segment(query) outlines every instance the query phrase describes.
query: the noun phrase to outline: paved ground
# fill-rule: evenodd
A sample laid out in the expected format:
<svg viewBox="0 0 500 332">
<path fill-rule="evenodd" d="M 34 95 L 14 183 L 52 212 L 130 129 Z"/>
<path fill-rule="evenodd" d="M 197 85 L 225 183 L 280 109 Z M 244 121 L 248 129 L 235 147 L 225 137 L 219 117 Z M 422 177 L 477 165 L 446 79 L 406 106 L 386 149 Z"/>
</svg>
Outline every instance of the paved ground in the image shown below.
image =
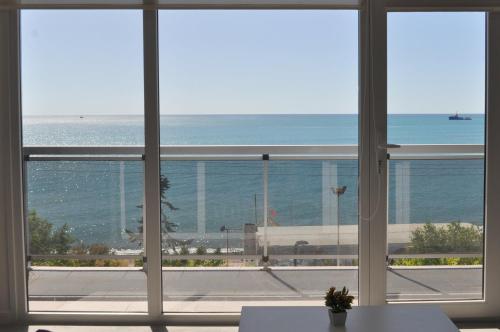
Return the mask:
<svg viewBox="0 0 500 332">
<path fill-rule="evenodd" d="M 306 300 L 321 299 L 325 290 L 331 285 L 346 285 L 357 295 L 357 269 L 308 269 L 275 269 L 267 271 L 253 269 L 211 270 L 188 269 L 163 271 L 164 297 L 166 301 L 197 301 L 292 300 Z M 30 271 L 29 284 L 29 293 L 32 300 L 83 300 L 143 300 L 146 294 L 146 275 L 140 271 L 110 270 L 106 271 L 84 270 L 62 270 L 42 271 Z M 397 268 L 388 271 L 388 297 L 393 300 L 422 299 L 476 299 L 481 297 L 482 287 L 482 268 L 431 268 Z"/>
</svg>

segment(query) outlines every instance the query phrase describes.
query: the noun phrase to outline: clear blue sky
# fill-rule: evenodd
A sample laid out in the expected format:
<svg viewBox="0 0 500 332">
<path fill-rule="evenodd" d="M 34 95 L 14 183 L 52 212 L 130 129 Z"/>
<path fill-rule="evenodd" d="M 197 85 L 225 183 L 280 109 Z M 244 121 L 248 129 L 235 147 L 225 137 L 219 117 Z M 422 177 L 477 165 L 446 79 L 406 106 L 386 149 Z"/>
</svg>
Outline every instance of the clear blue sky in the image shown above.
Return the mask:
<svg viewBox="0 0 500 332">
<path fill-rule="evenodd" d="M 176 11 L 160 11 L 160 105 L 162 114 L 221 114 L 336 113 L 357 113 L 358 57 L 358 17 L 356 11 L 220 11 Z M 142 28 L 142 15 L 139 10 L 107 11 L 32 10 L 22 12 L 22 70 L 23 110 L 25 115 L 143 114 Z M 388 16 L 388 113 L 484 113 L 484 70 L 485 42 L 484 13 L 397 13 Z"/>
</svg>

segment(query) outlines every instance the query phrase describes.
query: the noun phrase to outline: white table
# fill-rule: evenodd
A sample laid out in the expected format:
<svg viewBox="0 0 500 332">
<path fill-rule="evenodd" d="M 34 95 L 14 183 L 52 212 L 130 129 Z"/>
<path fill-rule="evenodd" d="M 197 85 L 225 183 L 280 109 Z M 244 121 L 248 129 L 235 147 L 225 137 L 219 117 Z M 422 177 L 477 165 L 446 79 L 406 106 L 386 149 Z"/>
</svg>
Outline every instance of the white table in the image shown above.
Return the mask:
<svg viewBox="0 0 500 332">
<path fill-rule="evenodd" d="M 316 332 L 336 331 L 357 332 L 459 332 L 457 328 L 438 306 L 430 305 L 395 305 L 356 307 L 349 311 L 345 327 L 334 327 L 330 322 L 327 309 L 323 307 L 243 307 L 241 315 L 239 332 L 293 332 L 297 331 Z"/>
</svg>

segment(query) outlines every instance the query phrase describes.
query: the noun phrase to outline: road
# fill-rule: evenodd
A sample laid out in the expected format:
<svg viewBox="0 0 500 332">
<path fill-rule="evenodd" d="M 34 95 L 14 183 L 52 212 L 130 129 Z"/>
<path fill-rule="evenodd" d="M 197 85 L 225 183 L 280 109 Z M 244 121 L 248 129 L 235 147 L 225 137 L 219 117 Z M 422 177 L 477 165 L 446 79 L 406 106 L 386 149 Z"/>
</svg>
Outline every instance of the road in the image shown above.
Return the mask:
<svg viewBox="0 0 500 332">
<path fill-rule="evenodd" d="M 332 267 L 327 269 L 306 268 L 294 269 L 273 269 L 268 271 L 253 269 L 233 269 L 229 270 L 219 269 L 168 269 L 163 272 L 163 289 L 165 301 L 236 301 L 317 300 L 322 298 L 326 289 L 331 285 L 346 286 L 357 295 L 358 271 L 354 269 Z M 105 271 L 70 269 L 48 271 L 44 270 L 31 271 L 29 277 L 29 293 L 31 301 L 59 300 L 64 301 L 81 300 L 98 301 L 144 301 L 146 294 L 146 275 L 143 271 L 109 270 Z M 388 270 L 388 299 L 393 300 L 430 300 L 477 299 L 482 297 L 482 268 L 458 268 L 400 268 Z"/>
</svg>

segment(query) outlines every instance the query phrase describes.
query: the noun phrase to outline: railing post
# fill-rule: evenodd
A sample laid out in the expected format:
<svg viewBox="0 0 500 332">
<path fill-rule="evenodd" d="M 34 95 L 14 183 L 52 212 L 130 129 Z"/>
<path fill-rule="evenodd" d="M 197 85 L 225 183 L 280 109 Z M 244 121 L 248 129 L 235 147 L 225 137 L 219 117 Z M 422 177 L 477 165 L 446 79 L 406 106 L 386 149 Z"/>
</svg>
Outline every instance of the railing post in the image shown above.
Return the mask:
<svg viewBox="0 0 500 332">
<path fill-rule="evenodd" d="M 202 236 L 205 236 L 206 230 L 206 182 L 205 178 L 206 170 L 205 162 L 200 160 L 197 164 L 197 233 Z"/>
<path fill-rule="evenodd" d="M 257 225 L 255 224 L 250 223 L 246 223 L 243 228 L 244 232 L 244 255 L 256 255 L 257 253 L 257 244 L 256 239 Z"/>
<path fill-rule="evenodd" d="M 264 234 L 263 255 L 263 263 L 265 268 L 267 268 L 269 260 L 268 251 L 268 183 L 269 161 L 269 155 L 264 153 L 263 158 L 263 204 L 264 212 L 263 210 L 264 220 L 263 219 L 264 227 Z"/>
<path fill-rule="evenodd" d="M 125 189 L 125 163 L 124 161 L 120 161 L 119 166 L 120 164 L 120 182 L 119 180 L 120 192 L 120 231 L 122 239 L 127 239 L 126 226 L 126 210 Z"/>
<path fill-rule="evenodd" d="M 337 224 L 335 220 L 336 216 L 334 212 L 337 209 L 336 202 L 332 197 L 332 189 L 336 188 L 338 184 L 338 172 L 337 167 L 337 163 L 329 160 L 322 162 L 322 225 L 333 225 Z"/>
</svg>

